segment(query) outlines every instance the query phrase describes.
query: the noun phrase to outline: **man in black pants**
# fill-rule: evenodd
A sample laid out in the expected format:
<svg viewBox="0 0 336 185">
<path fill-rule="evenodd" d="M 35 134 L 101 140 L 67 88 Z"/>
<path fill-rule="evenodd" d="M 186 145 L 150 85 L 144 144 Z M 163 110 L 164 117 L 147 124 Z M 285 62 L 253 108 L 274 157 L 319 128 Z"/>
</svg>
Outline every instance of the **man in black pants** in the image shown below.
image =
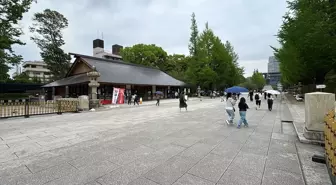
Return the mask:
<svg viewBox="0 0 336 185">
<path fill-rule="evenodd" d="M 252 90 L 250 91 L 248 96 L 250 97 L 250 101 L 253 102 L 253 91 Z"/>
<path fill-rule="evenodd" d="M 261 103 L 260 96 L 258 92 L 254 95 L 256 96 L 254 97 L 256 101 L 256 111 L 259 106 L 260 109 Z"/>
<path fill-rule="evenodd" d="M 157 96 L 157 101 L 156 106 L 160 106 L 160 95 Z"/>
</svg>

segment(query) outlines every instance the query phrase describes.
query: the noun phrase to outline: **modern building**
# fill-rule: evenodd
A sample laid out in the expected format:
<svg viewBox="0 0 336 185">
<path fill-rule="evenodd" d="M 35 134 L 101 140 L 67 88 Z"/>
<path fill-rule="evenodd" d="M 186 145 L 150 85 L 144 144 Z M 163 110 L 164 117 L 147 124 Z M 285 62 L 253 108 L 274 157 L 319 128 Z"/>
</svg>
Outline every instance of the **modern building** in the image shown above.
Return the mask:
<svg viewBox="0 0 336 185">
<path fill-rule="evenodd" d="M 41 82 L 46 83 L 44 82 L 49 82 L 52 75 L 51 76 L 50 71 L 47 67 L 47 64 L 41 61 L 27 61 L 22 64 L 23 69 L 22 72 L 25 72 L 28 76 L 29 74 L 30 79 L 32 79 L 35 77 L 41 80 Z"/>
<path fill-rule="evenodd" d="M 271 56 L 270 58 L 269 56 L 268 65 L 268 73 L 280 73 L 279 61 L 274 57 L 276 56 Z"/>
<path fill-rule="evenodd" d="M 269 56 L 268 67 L 268 71 L 266 76 L 265 76 L 267 83 L 267 84 L 272 85 L 276 85 L 280 82 L 281 78 L 280 67 L 279 62 L 276 58 L 275 56 L 271 56 L 270 58 Z"/>
<path fill-rule="evenodd" d="M 71 97 L 76 97 L 82 95 L 91 95 L 88 87 L 89 81 L 88 73 L 95 70 L 100 73 L 100 77 L 97 80 L 100 85 L 97 90 L 98 98 L 102 100 L 111 100 L 113 93 L 113 87 L 120 88 L 125 88 L 127 94 L 132 94 L 136 93 L 145 100 L 150 100 L 155 98 L 155 91 L 162 91 L 164 98 L 168 98 L 173 92 L 180 91 L 182 87 L 186 87 L 185 83 L 174 78 L 159 69 L 141 65 L 126 62 L 121 60 L 120 56 L 116 54 L 107 54 L 102 50 L 103 46 L 102 41 L 97 39 L 93 41 L 93 46 L 94 56 L 88 56 L 79 54 L 69 53 L 76 58 L 65 78 L 45 85 L 44 87 L 47 92 L 47 98 L 52 100 L 54 96 Z M 102 52 L 96 52 L 99 48 Z M 97 43 L 99 47 L 97 49 Z"/>
</svg>

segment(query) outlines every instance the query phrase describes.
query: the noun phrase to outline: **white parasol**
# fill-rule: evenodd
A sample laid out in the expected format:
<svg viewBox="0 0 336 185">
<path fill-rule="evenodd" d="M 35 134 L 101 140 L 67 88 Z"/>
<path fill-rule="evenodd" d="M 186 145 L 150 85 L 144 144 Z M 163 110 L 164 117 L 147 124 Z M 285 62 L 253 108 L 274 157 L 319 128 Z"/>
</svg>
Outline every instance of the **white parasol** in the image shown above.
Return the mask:
<svg viewBox="0 0 336 185">
<path fill-rule="evenodd" d="M 281 94 L 279 91 L 275 90 L 269 90 L 265 91 L 267 93 L 275 95 L 280 94 Z"/>
</svg>

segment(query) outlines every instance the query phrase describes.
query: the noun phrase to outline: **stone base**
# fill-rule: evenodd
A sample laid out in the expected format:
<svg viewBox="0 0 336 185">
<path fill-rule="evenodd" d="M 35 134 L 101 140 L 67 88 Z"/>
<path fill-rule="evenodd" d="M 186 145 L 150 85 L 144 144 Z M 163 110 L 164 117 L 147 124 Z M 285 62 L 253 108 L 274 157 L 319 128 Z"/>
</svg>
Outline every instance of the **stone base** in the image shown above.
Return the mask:
<svg viewBox="0 0 336 185">
<path fill-rule="evenodd" d="M 89 101 L 89 105 L 90 109 L 94 108 L 95 109 L 100 107 L 100 104 L 98 99 L 92 99 Z"/>
<path fill-rule="evenodd" d="M 323 141 L 324 141 L 325 137 L 324 139 L 324 132 L 319 131 L 315 131 L 307 130 L 306 126 L 304 129 L 304 134 L 303 132 L 304 137 L 310 140 Z"/>
</svg>

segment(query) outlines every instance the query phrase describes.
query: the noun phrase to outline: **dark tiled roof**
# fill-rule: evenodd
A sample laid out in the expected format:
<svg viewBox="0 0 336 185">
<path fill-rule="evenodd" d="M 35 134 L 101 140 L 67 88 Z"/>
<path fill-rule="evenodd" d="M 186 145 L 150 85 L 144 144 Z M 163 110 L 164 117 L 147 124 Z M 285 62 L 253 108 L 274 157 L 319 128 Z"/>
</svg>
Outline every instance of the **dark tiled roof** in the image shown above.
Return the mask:
<svg viewBox="0 0 336 185">
<path fill-rule="evenodd" d="M 89 79 L 86 73 L 82 73 L 84 74 L 80 74 L 64 78 L 60 80 L 55 81 L 51 83 L 47 84 L 41 87 L 51 87 L 62 86 L 76 84 L 84 83 L 89 81 Z"/>
<path fill-rule="evenodd" d="M 94 66 L 101 75 L 98 79 L 99 82 L 121 84 L 147 85 L 177 86 L 182 86 L 187 85 L 183 82 L 178 80 L 163 72 L 158 69 L 144 66 L 125 62 L 123 61 L 118 61 L 88 56 L 76 54 L 74 54 L 76 58 L 80 57 L 81 59 L 92 67 Z M 78 78 L 80 82 L 73 82 L 74 80 L 71 77 L 75 78 L 75 76 L 71 76 L 61 80 L 46 85 L 45 87 L 58 86 L 62 86 L 59 84 L 70 85 L 68 81 L 72 82 L 71 84 L 84 82 L 89 81 L 87 77 L 86 78 L 82 77 L 87 74 L 80 74 L 83 76 L 79 77 Z"/>
<path fill-rule="evenodd" d="M 115 61 L 85 56 L 80 57 L 91 66 L 95 66 L 97 70 L 101 75 L 97 81 L 101 82 L 123 84 L 152 85 L 156 85 L 175 86 L 181 86 L 185 84 L 180 81 L 157 69 L 128 63 L 121 61 Z"/>
</svg>

